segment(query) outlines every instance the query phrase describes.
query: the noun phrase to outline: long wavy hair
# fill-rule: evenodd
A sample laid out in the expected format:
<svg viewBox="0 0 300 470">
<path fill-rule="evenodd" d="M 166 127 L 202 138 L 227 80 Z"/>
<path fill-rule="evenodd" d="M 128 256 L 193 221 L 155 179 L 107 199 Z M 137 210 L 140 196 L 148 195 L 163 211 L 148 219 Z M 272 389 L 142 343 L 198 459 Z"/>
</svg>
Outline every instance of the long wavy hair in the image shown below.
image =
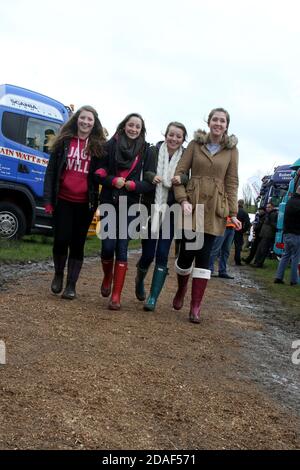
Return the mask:
<svg viewBox="0 0 300 470">
<path fill-rule="evenodd" d="M 71 117 L 62 127 L 59 134 L 58 134 L 51 147 L 51 151 L 54 152 L 61 148 L 63 144 L 66 140 L 69 140 L 78 135 L 78 118 L 82 111 L 92 112 L 95 122 L 89 137 L 87 148 L 87 150 L 90 154 L 92 156 L 99 158 L 103 157 L 104 151 L 104 145 L 106 141 L 106 137 L 101 123 L 97 111 L 93 107 L 88 105 L 84 105 L 74 113 Z"/>
</svg>

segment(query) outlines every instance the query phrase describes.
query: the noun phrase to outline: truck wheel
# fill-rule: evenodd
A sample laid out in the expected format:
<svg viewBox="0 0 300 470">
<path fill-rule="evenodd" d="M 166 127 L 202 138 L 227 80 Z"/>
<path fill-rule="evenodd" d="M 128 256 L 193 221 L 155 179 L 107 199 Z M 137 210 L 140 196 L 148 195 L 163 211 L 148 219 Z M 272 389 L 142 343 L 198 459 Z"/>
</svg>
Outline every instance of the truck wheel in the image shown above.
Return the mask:
<svg viewBox="0 0 300 470">
<path fill-rule="evenodd" d="M 24 214 L 22 210 L 18 206 L 13 203 L 8 202 L 0 202 L 0 239 L 16 239 L 20 238 L 25 234 L 26 230 L 26 219 Z"/>
</svg>

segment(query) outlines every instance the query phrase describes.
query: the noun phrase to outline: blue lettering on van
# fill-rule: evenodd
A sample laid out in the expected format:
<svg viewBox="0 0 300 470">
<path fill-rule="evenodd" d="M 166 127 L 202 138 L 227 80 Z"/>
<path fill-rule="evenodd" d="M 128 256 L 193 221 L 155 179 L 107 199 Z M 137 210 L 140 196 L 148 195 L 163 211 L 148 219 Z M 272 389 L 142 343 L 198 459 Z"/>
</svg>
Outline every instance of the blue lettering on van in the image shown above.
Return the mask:
<svg viewBox="0 0 300 470">
<path fill-rule="evenodd" d="M 11 98 L 10 100 L 12 105 L 15 105 L 22 106 L 29 109 L 34 111 L 34 110 L 38 111 L 38 107 L 36 105 L 17 100 Z"/>
</svg>

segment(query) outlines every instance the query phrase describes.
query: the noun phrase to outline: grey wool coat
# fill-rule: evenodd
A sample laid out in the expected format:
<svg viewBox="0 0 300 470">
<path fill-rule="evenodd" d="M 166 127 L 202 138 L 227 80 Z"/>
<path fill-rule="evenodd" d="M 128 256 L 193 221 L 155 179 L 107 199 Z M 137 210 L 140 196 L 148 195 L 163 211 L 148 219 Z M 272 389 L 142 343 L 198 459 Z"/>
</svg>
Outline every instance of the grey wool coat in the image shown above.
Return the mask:
<svg viewBox="0 0 300 470">
<path fill-rule="evenodd" d="M 177 166 L 175 174 L 180 176 L 190 171 L 191 177 L 186 187 L 182 185 L 174 187 L 174 191 L 177 202 L 188 201 L 193 204 L 193 229 L 196 230 L 195 210 L 196 204 L 204 204 L 204 233 L 218 236 L 223 235 L 225 229 L 227 216 L 237 216 L 238 166 L 238 159 L 237 138 L 233 135 L 229 136 L 225 135 L 222 140 L 220 150 L 212 156 L 206 146 L 209 141 L 209 133 L 199 130 L 194 133 L 194 139 L 189 144 L 183 156 Z"/>
</svg>

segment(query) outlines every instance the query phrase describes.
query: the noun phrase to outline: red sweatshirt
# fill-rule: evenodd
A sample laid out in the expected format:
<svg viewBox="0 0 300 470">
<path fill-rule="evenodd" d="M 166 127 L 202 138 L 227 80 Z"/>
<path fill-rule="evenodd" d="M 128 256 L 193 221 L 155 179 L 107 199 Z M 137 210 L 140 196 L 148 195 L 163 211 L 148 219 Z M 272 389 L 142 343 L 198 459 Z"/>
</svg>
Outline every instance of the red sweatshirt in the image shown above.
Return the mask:
<svg viewBox="0 0 300 470">
<path fill-rule="evenodd" d="M 91 158 L 89 154 L 85 151 L 87 144 L 87 139 L 81 139 L 77 137 L 73 137 L 71 141 L 67 158 L 66 167 L 61 176 L 60 183 L 60 187 L 58 197 L 69 201 L 82 203 L 88 201 L 88 175 Z"/>
</svg>

